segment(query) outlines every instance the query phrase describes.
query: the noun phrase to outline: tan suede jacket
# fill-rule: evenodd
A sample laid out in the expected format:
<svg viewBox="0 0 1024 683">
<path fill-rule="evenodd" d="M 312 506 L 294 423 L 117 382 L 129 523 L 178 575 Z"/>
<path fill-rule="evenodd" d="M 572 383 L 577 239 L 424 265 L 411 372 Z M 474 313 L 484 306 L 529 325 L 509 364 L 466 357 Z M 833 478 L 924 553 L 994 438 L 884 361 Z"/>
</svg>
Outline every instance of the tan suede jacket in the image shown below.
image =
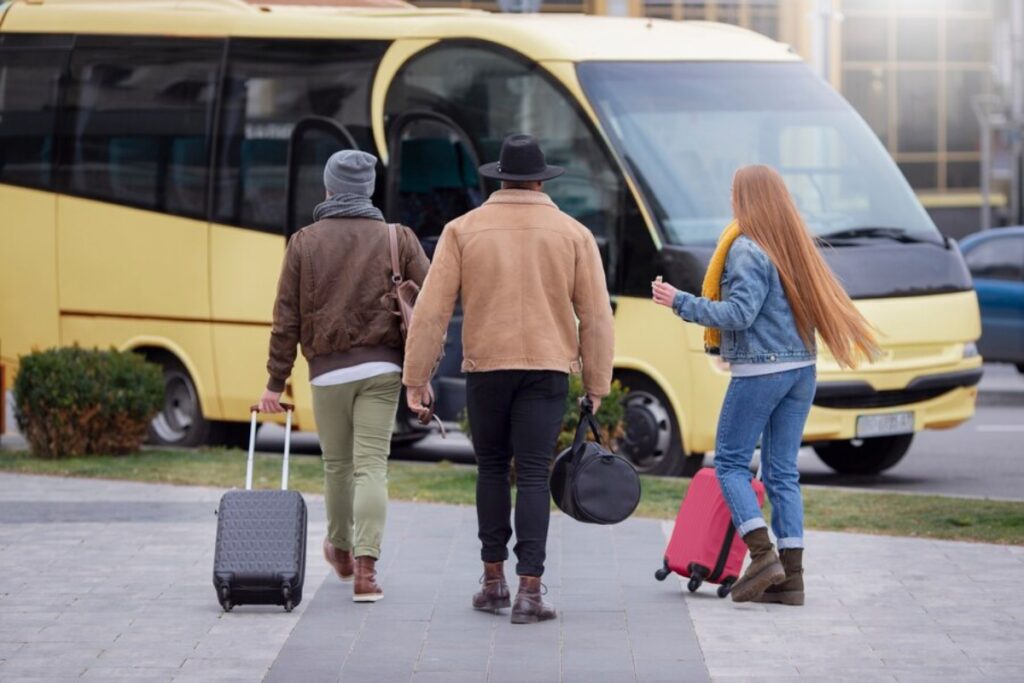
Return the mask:
<svg viewBox="0 0 1024 683">
<path fill-rule="evenodd" d="M 326 218 L 296 232 L 289 241 L 280 277 L 274 311 L 267 368 L 269 376 L 267 387 L 273 391 L 282 391 L 293 367 L 298 342 L 309 364 L 311 379 L 330 371 L 366 362 L 385 361 L 402 364 L 403 344 L 399 320 L 382 300 L 393 289 L 388 231 L 385 223 L 367 218 Z M 398 229 L 400 261 L 404 277 L 422 285 L 429 263 L 415 234 L 406 226 Z"/>
<path fill-rule="evenodd" d="M 546 194 L 524 190 L 500 190 L 481 207 L 449 223 L 443 232 L 423 288 L 416 304 L 406 347 L 404 382 L 406 386 L 425 386 L 442 348 L 443 337 L 461 291 L 463 314 L 463 372 L 526 369 L 580 372 L 581 364 L 586 392 L 601 397 L 610 392 L 614 341 L 612 312 L 598 245 L 587 228 L 560 210 Z"/>
</svg>

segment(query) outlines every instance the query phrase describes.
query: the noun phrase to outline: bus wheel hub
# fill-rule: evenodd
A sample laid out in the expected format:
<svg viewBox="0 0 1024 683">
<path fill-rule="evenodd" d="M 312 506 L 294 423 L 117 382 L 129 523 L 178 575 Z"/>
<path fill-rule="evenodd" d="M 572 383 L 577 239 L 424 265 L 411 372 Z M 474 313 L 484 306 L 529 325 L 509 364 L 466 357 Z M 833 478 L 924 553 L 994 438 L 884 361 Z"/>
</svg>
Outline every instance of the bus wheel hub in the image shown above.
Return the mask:
<svg viewBox="0 0 1024 683">
<path fill-rule="evenodd" d="M 622 442 L 622 451 L 637 465 L 648 467 L 667 453 L 671 436 L 671 421 L 666 407 L 655 397 L 645 392 L 638 391 L 628 393 L 625 408 L 625 435 Z"/>
</svg>

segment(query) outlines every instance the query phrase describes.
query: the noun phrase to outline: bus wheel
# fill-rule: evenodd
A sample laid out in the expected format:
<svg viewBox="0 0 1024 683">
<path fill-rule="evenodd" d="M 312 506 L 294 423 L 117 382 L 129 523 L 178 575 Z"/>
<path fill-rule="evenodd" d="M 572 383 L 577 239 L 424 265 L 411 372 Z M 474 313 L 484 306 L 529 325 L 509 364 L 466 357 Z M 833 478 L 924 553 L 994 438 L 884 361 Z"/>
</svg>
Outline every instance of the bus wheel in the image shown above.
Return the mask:
<svg viewBox="0 0 1024 683">
<path fill-rule="evenodd" d="M 837 472 L 843 474 L 878 474 L 896 465 L 907 454 L 913 439 L 913 434 L 885 436 L 849 441 L 835 441 L 814 445 L 814 450 L 824 463 Z"/>
<path fill-rule="evenodd" d="M 629 391 L 624 401 L 625 413 L 625 433 L 620 444 L 620 453 L 629 459 L 639 472 L 646 474 L 673 476 L 681 475 L 685 466 L 681 434 L 669 402 L 654 382 L 642 375 L 634 373 L 625 373 L 616 376 Z"/>
<path fill-rule="evenodd" d="M 149 443 L 157 445 L 184 447 L 192 447 L 206 443 L 210 435 L 211 423 L 204 418 L 195 384 L 187 371 L 177 360 L 162 359 L 164 382 L 164 403 L 160 411 L 151 421 L 149 429 Z"/>
</svg>

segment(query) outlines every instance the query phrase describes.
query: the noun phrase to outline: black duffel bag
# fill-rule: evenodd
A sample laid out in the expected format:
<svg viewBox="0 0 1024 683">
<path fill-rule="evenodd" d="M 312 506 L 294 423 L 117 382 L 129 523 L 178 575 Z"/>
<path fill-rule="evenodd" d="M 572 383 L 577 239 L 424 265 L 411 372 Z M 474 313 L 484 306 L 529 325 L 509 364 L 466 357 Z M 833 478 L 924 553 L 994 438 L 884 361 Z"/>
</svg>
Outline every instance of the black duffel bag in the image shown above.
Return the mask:
<svg viewBox="0 0 1024 683">
<path fill-rule="evenodd" d="M 559 454 L 555 460 L 550 481 L 552 496 L 557 506 L 566 514 L 581 522 L 597 524 L 616 524 L 626 519 L 634 512 L 640 501 L 641 487 L 639 476 L 630 462 L 604 448 L 601 444 L 597 425 L 588 401 L 584 401 L 581 411 L 580 421 L 573 445 Z M 589 427 L 596 441 L 586 441 L 586 434 Z"/>
</svg>

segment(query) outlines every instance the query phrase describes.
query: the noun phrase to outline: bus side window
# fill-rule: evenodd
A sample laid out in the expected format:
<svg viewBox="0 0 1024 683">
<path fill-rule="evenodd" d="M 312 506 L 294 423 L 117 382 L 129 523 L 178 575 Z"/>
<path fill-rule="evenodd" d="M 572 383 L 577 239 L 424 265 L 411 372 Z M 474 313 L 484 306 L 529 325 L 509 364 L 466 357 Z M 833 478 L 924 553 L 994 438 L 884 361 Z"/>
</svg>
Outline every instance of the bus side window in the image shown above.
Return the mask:
<svg viewBox="0 0 1024 683">
<path fill-rule="evenodd" d="M 79 36 L 73 51 L 60 125 L 65 138 L 61 148 L 61 190 L 71 194 L 188 217 L 206 219 L 208 152 L 222 43 L 212 40 L 118 36 Z"/>
<path fill-rule="evenodd" d="M 29 35 L 0 35 L 0 182 L 41 189 L 51 189 L 53 185 L 53 157 L 55 146 L 55 118 L 60 78 L 66 66 L 71 40 L 71 36 Z"/>
<path fill-rule="evenodd" d="M 230 43 L 220 122 L 220 147 L 216 180 L 213 218 L 214 222 L 281 234 L 286 223 L 286 196 L 288 143 L 295 124 L 306 116 L 322 116 L 332 119 L 348 128 L 361 150 L 374 150 L 369 119 L 369 97 L 376 65 L 389 44 L 383 41 L 359 41 L 232 39 Z M 298 228 L 312 221 L 313 204 L 298 208 L 307 218 Z M 323 188 L 317 186 L 314 191 L 300 193 L 300 197 L 316 196 L 322 202 Z"/>
</svg>

